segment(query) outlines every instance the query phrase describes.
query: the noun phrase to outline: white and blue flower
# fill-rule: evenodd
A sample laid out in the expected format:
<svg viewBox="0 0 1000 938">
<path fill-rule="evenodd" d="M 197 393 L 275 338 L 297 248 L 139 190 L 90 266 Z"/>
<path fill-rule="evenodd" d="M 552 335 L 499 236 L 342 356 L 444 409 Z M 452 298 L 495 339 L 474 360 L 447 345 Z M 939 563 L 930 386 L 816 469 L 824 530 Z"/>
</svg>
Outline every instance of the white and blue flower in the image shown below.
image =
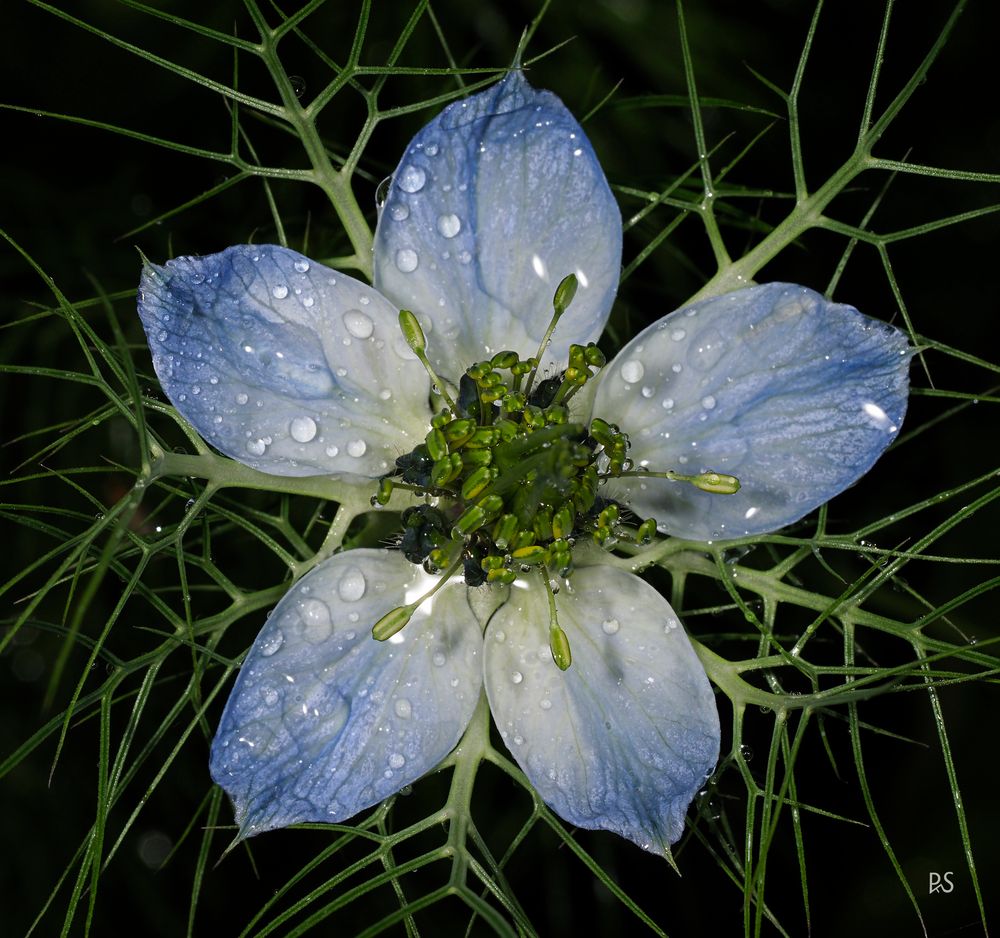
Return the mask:
<svg viewBox="0 0 1000 938">
<path fill-rule="evenodd" d="M 212 747 L 211 772 L 232 797 L 243 836 L 304 821 L 342 822 L 434 769 L 458 743 L 484 689 L 501 735 L 541 797 L 571 825 L 614 832 L 664 855 L 682 831 L 687 807 L 718 759 L 721 726 L 706 674 L 667 600 L 640 578 L 599 561 L 601 552 L 574 553 L 575 569 L 558 596 L 534 568 L 492 584 L 467 585 L 460 571 L 443 582 L 395 549 L 356 549 L 336 554 L 298 581 L 274 610 L 244 662 Z M 539 375 L 564 375 L 569 343 L 593 343 L 608 318 L 620 271 L 621 213 L 583 130 L 556 97 L 531 88 L 516 71 L 493 88 L 447 108 L 414 138 L 394 176 L 376 233 L 374 288 L 281 247 L 242 245 L 207 257 L 183 257 L 144 271 L 138 306 L 162 385 L 175 406 L 212 445 L 240 462 L 274 475 L 377 480 L 397 472 L 398 457 L 419 451 L 432 428 L 431 379 L 399 328 L 399 308 L 412 309 L 427 336 L 427 362 L 447 386 L 457 388 L 468 367 L 510 349 L 523 361 L 536 354 L 550 320 L 556 287 L 571 273 L 578 287 L 540 361 Z M 568 419 L 586 428 L 598 417 L 626 432 L 635 469 L 738 476 L 740 491 L 725 495 L 647 475 L 620 473 L 601 491 L 673 536 L 705 541 L 773 531 L 802 517 L 864 475 L 895 436 L 905 413 L 910 350 L 902 333 L 800 286 L 770 283 L 701 302 L 664 317 L 636 337 L 571 400 Z M 408 605 L 413 616 L 386 641 L 373 641 L 372 626 Z M 552 602 L 574 660 L 556 665 L 552 649 Z M 590 533 L 598 511 L 580 508 L 575 534 Z M 440 508 L 449 524 L 467 506 L 457 497 Z M 600 444 L 587 437 L 600 467 L 608 468 Z"/>
</svg>

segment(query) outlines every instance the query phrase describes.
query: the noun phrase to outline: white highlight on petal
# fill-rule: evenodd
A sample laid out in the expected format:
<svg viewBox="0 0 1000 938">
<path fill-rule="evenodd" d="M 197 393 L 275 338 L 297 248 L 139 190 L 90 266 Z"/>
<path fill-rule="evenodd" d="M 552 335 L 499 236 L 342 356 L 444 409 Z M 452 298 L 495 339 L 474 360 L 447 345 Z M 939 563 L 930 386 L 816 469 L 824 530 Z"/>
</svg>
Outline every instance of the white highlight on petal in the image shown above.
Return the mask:
<svg viewBox="0 0 1000 938">
<path fill-rule="evenodd" d="M 539 255 L 533 254 L 531 258 L 531 265 L 534 272 L 538 277 L 547 282 L 548 282 L 549 278 L 548 272 L 545 263 Z"/>
</svg>

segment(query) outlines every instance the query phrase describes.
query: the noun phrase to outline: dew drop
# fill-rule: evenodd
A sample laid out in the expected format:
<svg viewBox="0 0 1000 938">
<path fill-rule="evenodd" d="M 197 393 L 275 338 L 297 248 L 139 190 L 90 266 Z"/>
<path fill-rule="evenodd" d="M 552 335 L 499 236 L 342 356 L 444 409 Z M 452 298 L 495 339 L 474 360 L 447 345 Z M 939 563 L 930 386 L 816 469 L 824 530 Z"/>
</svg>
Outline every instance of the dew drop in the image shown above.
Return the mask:
<svg viewBox="0 0 1000 938">
<path fill-rule="evenodd" d="M 400 698 L 395 701 L 394 708 L 396 715 L 402 719 L 409 719 L 412 714 L 412 706 L 409 700 L 405 698 Z"/>
<path fill-rule="evenodd" d="M 460 232 L 462 225 L 460 218 L 455 214 L 441 214 L 437 220 L 437 228 L 440 234 L 446 238 L 453 238 Z"/>
<path fill-rule="evenodd" d="M 374 328 L 374 322 L 368 315 L 357 309 L 349 309 L 343 314 L 342 319 L 345 327 L 352 336 L 361 339 L 369 338 L 373 334 Z"/>
<path fill-rule="evenodd" d="M 299 443 L 307 443 L 314 439 L 318 429 L 315 420 L 308 416 L 301 416 L 293 419 L 290 424 L 289 431 L 292 439 Z"/>
<path fill-rule="evenodd" d="M 293 266 L 296 271 L 300 273 L 305 273 L 310 269 L 310 265 L 308 261 L 304 259 L 301 259 L 294 262 Z"/>
<path fill-rule="evenodd" d="M 351 566 L 345 572 L 338 583 L 337 590 L 339 597 L 346 602 L 355 602 L 363 597 L 367 587 L 367 583 L 364 574 L 361 569 L 356 566 Z"/>
<path fill-rule="evenodd" d="M 401 171 L 398 182 L 399 187 L 405 192 L 410 193 L 415 193 L 419 191 L 424 187 L 426 180 L 426 173 L 422 168 L 412 165 L 408 165 Z"/>
<path fill-rule="evenodd" d="M 364 440 L 360 439 L 348 441 L 347 447 L 347 451 L 349 455 L 356 458 L 360 458 L 366 452 L 367 446 Z"/>
<path fill-rule="evenodd" d="M 671 398 L 664 398 L 661 403 L 662 408 L 666 410 L 672 410 L 675 404 L 674 400 Z"/>
<path fill-rule="evenodd" d="M 262 439 L 258 439 L 249 440 L 246 445 L 246 449 L 251 455 L 258 456 L 263 456 L 267 448 L 266 442 Z"/>
<path fill-rule="evenodd" d="M 432 656 L 432 663 L 437 667 L 443 667 L 447 661 L 446 655 L 441 651 L 436 651 Z"/>
<path fill-rule="evenodd" d="M 494 640 L 498 643 L 504 643 L 506 639 L 506 633 L 502 630 L 497 630 L 494 634 Z"/>
<path fill-rule="evenodd" d="M 393 769 L 399 769 L 403 767 L 406 761 L 404 755 L 397 753 L 391 753 L 388 758 L 388 765 Z"/>
<path fill-rule="evenodd" d="M 237 403 L 241 405 L 245 405 L 248 401 L 248 395 L 242 392 L 237 394 L 235 399 Z"/>
<path fill-rule="evenodd" d="M 403 202 L 395 202 L 390 208 L 390 215 L 394 221 L 403 221 L 408 218 L 410 214 L 410 210 L 407 204 Z"/>
<path fill-rule="evenodd" d="M 338 446 L 332 444 L 326 447 L 325 452 L 328 457 L 332 458 L 337 456 L 339 452 Z"/>
<path fill-rule="evenodd" d="M 677 328 L 671 331 L 671 339 L 676 342 L 682 341 L 686 336 L 686 330 L 681 328 Z"/>
<path fill-rule="evenodd" d="M 415 270 L 419 264 L 419 259 L 417 253 L 413 250 L 409 248 L 403 248 L 396 252 L 395 262 L 398 269 L 404 273 L 409 273 Z"/>
<path fill-rule="evenodd" d="M 317 599 L 310 599 L 303 602 L 299 607 L 299 612 L 304 624 L 304 637 L 309 643 L 317 644 L 326 640 L 331 633 L 332 629 L 331 617 L 329 609 L 325 603 Z"/>
<path fill-rule="evenodd" d="M 715 408 L 717 402 L 715 397 L 712 395 L 707 395 L 701 399 L 701 404 L 706 410 L 710 410 Z"/>
<path fill-rule="evenodd" d="M 511 680 L 515 685 L 520 684 L 523 680 L 523 674 L 518 671 L 513 671 L 511 674 Z"/>
<path fill-rule="evenodd" d="M 279 284 L 274 287 L 271 292 L 274 298 L 278 299 L 282 299 L 288 296 L 289 291 L 287 285 Z"/>
<path fill-rule="evenodd" d="M 644 374 L 644 366 L 638 359 L 630 359 L 621 366 L 621 376 L 624 381 L 628 383 L 635 383 L 641 380 Z"/>
<path fill-rule="evenodd" d="M 457 258 L 461 264 L 465 265 L 470 263 L 472 259 L 472 256 L 470 252 L 466 250 L 462 250 L 457 256 Z"/>
<path fill-rule="evenodd" d="M 551 709 L 553 705 L 551 699 L 547 698 L 543 698 L 540 702 L 539 705 L 541 709 L 547 711 Z"/>
<path fill-rule="evenodd" d="M 613 617 L 605 619 L 602 623 L 602 629 L 605 634 L 610 635 L 616 634 L 620 628 L 620 621 Z"/>
<path fill-rule="evenodd" d="M 648 386 L 644 386 L 641 391 L 642 396 L 648 399 L 655 395 L 655 388 Z"/>
<path fill-rule="evenodd" d="M 280 695 L 276 689 L 270 687 L 263 690 L 263 697 L 264 703 L 268 706 L 273 706 L 278 702 Z"/>
<path fill-rule="evenodd" d="M 439 151 L 439 148 L 437 144 L 431 143 L 426 146 L 425 151 L 427 155 L 432 157 L 437 155 Z"/>
<path fill-rule="evenodd" d="M 270 657 L 278 651 L 284 642 L 284 635 L 280 629 L 275 628 L 274 631 L 268 634 L 259 647 L 260 654 L 264 657 Z"/>
</svg>

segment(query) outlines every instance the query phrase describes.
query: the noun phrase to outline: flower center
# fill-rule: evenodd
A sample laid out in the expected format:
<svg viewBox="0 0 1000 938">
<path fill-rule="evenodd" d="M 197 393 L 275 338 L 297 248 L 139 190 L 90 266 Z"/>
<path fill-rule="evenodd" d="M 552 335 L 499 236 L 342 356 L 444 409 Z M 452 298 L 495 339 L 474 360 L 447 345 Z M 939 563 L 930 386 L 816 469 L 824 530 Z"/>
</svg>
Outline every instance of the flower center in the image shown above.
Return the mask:
<svg viewBox="0 0 1000 938">
<path fill-rule="evenodd" d="M 623 542 L 649 544 L 658 529 L 655 518 L 638 519 L 626 508 L 598 494 L 600 485 L 610 479 L 639 474 L 690 482 L 710 492 L 735 492 L 740 486 L 734 477 L 712 472 L 688 477 L 671 471 L 654 473 L 632 467 L 628 435 L 615 425 L 595 416 L 586 423 L 572 419 L 568 403 L 607 363 L 597 345 L 569 345 L 568 366 L 559 375 L 536 381 L 539 365 L 555 326 L 577 291 L 573 274 L 560 283 L 553 300 L 554 314 L 536 356 L 522 359 L 515 351 L 502 351 L 465 369 L 453 398 L 428 362 L 424 334 L 414 314 L 403 309 L 399 324 L 408 343 L 427 370 L 445 406 L 436 415 L 423 442 L 397 459 L 394 471 L 380 480 L 372 505 L 387 505 L 395 488 L 431 498 L 429 502 L 404 510 L 401 549 L 407 559 L 442 577 L 433 590 L 461 569 L 467 586 L 513 583 L 517 577 L 537 571 L 550 594 L 550 644 L 555 662 L 565 669 L 570 663 L 569 643 L 557 623 L 550 574 L 567 578 L 573 570 L 573 546 L 584 537 L 608 551 Z M 382 640 L 401 629 L 423 598 L 393 611 L 376 625 L 373 634 Z"/>
</svg>

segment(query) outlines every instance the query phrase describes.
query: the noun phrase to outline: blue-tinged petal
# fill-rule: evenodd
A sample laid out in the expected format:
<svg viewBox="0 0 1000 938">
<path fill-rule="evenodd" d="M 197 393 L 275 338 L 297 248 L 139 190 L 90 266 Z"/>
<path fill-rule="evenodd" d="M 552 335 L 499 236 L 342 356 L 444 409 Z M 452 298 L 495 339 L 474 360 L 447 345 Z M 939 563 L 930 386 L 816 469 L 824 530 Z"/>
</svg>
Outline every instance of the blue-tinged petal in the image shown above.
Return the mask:
<svg viewBox="0 0 1000 938">
<path fill-rule="evenodd" d="M 502 349 L 513 349 L 525 356 L 534 354 L 551 318 L 553 292 L 564 277 L 575 272 L 581 287 L 555 333 L 551 361 L 564 354 L 567 343 L 594 341 L 604 326 L 617 288 L 621 251 L 621 215 L 598 161 L 581 127 L 555 95 L 531 88 L 518 70 L 488 90 L 451 105 L 415 136 L 396 171 L 379 220 L 375 246 L 375 284 L 387 297 L 417 313 L 425 327 L 433 323 L 427 353 L 442 375 L 454 378 L 469 364 Z"/>
<path fill-rule="evenodd" d="M 737 475 L 743 487 L 734 495 L 709 494 L 686 484 L 653 479 L 621 481 L 613 488 L 641 517 L 655 516 L 666 533 L 706 541 L 772 531 L 799 519 L 853 483 L 871 467 L 899 431 L 907 406 L 909 364 L 912 352 L 902 332 L 800 286 L 772 282 L 710 299 L 670 314 L 635 337 L 600 376 L 593 414 L 619 424 L 631 437 L 630 457 L 652 471 L 674 470 L 686 474 L 714 471 Z"/>
<path fill-rule="evenodd" d="M 481 690 L 481 629 L 466 600 L 466 589 L 461 582 L 447 584 L 420 607 L 406 627 L 384 643 L 371 638 L 372 625 L 392 609 L 419 597 L 434 581 L 398 553 L 361 548 L 337 555 L 300 580 L 275 608 L 247 656 L 224 712 L 211 751 L 211 776 L 231 795 L 242 837 L 300 822 L 339 822 L 380 801 L 434 768 L 452 750 L 468 723 Z"/>
<path fill-rule="evenodd" d="M 145 266 L 139 293 L 139 310 L 153 355 L 153 363 L 167 396 L 204 438 L 226 454 L 264 472 L 286 476 L 333 474 L 375 477 L 386 471 L 400 453 L 410 450 L 423 437 L 429 423 L 427 375 L 401 337 L 397 311 L 374 289 L 282 247 L 238 245 L 212 256 L 175 258 L 163 266 Z"/>
<path fill-rule="evenodd" d="M 652 587 L 633 575 L 604 565 L 578 569 L 569 588 L 556 596 L 559 624 L 568 636 L 573 661 L 565 673 L 556 667 L 548 647 L 548 605 L 545 587 L 534 578 L 512 588 L 510 599 L 492 618 L 486 633 L 485 660 L 486 688 L 496 723 L 511 752 L 543 799 L 565 820 L 580 827 L 613 831 L 654 853 L 669 855 L 669 845 L 681 836 L 687 807 L 717 762 L 721 730 L 714 696 L 704 671 L 672 609 Z"/>
</svg>

